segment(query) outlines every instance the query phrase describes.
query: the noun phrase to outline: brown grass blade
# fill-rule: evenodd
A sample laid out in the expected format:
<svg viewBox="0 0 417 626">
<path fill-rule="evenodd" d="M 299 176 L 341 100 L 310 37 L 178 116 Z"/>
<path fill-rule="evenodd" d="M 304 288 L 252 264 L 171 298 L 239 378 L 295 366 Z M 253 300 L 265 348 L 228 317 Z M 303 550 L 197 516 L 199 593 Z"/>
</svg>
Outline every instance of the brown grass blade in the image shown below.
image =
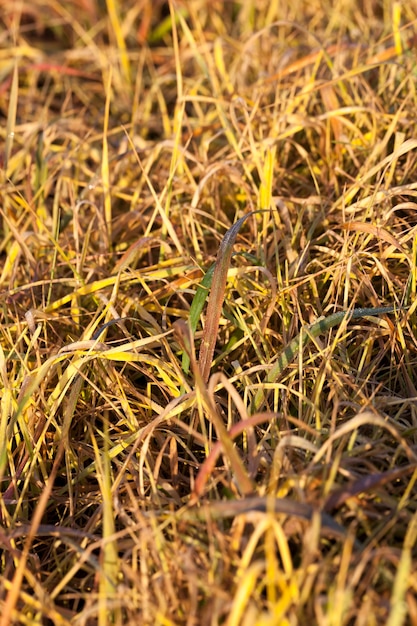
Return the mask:
<svg viewBox="0 0 417 626">
<path fill-rule="evenodd" d="M 228 272 L 229 267 L 234 244 L 238 233 L 245 220 L 257 211 L 251 211 L 238 220 L 225 234 L 220 245 L 215 266 L 207 310 L 206 321 L 199 356 L 199 365 L 203 381 L 206 383 L 209 377 L 211 364 L 214 352 L 222 306 L 223 304 Z"/>
<path fill-rule="evenodd" d="M 362 477 L 356 480 L 351 484 L 341 488 L 330 494 L 325 503 L 323 509 L 328 512 L 341 507 L 348 499 L 362 494 L 395 481 L 408 474 L 415 471 L 417 466 L 413 463 L 405 467 L 384 472 L 380 472 Z"/>
<path fill-rule="evenodd" d="M 253 512 L 259 512 L 263 513 L 272 512 L 302 519 L 307 521 L 311 521 L 316 511 L 311 505 L 303 502 L 299 502 L 288 498 L 279 498 L 268 496 L 251 496 L 243 498 L 239 500 L 231 500 L 211 502 L 196 509 L 191 508 L 181 513 L 182 518 L 190 517 L 194 516 L 203 518 L 207 516 L 214 518 L 226 518 Z M 335 521 L 328 513 L 322 512 L 318 512 L 320 519 L 322 529 L 333 536 L 341 538 L 346 537 L 346 530 Z M 360 548 L 359 542 L 357 542 L 355 547 Z"/>
</svg>

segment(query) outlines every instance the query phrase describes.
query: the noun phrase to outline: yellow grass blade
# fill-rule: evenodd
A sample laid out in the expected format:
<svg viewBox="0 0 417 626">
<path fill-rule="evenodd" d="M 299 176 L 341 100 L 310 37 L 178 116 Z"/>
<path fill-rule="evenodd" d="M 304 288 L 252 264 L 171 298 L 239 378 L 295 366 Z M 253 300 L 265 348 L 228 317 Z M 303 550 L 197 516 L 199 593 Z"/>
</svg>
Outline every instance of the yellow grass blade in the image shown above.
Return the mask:
<svg viewBox="0 0 417 626">
<path fill-rule="evenodd" d="M 131 73 L 129 55 L 126 45 L 120 20 L 120 9 L 117 0 L 106 0 L 106 3 L 113 32 L 116 40 L 117 46 L 121 61 L 121 66 L 124 79 L 129 86 L 131 80 Z"/>
<path fill-rule="evenodd" d="M 112 606 L 117 595 L 118 561 L 118 555 L 117 542 L 115 538 L 115 514 L 113 503 L 111 468 L 109 453 L 108 428 L 108 418 L 105 414 L 104 442 L 103 450 L 100 449 L 93 433 L 90 434 L 95 453 L 97 476 L 100 486 L 101 499 L 103 511 L 103 523 L 102 568 L 100 573 L 98 619 L 99 626 L 106 626 L 110 622 L 117 621 L 117 613 Z"/>
</svg>

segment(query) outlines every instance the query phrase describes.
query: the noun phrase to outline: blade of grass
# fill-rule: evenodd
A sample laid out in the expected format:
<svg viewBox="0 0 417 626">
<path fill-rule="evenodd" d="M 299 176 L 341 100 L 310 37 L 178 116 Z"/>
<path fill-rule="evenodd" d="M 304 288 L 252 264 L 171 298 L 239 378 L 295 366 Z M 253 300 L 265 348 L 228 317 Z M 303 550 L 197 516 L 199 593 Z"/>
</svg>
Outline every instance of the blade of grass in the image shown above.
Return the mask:
<svg viewBox="0 0 417 626">
<path fill-rule="evenodd" d="M 108 149 L 108 134 L 109 128 L 110 106 L 113 91 L 112 90 L 112 69 L 110 65 L 106 89 L 106 94 L 105 109 L 103 121 L 103 132 L 102 155 L 101 176 L 102 174 L 104 202 L 104 216 L 107 230 L 106 234 L 108 238 L 107 245 L 107 249 L 111 240 L 112 216 L 112 204 L 110 190 L 109 154 Z"/>
<path fill-rule="evenodd" d="M 97 470 L 97 479 L 99 483 L 102 497 L 103 519 L 103 544 L 102 573 L 100 577 L 99 588 L 99 601 L 98 620 L 99 626 L 104 626 L 110 622 L 115 616 L 110 606 L 116 595 L 118 568 L 118 554 L 116 540 L 114 539 L 115 531 L 115 513 L 113 506 L 111 467 L 109 437 L 109 427 L 108 412 L 106 411 L 104 417 L 103 449 L 100 448 L 92 430 L 91 433 L 91 438 L 94 450 Z"/>
<path fill-rule="evenodd" d="M 4 166 L 4 170 L 7 178 L 8 172 L 8 163 L 10 158 L 14 137 L 14 132 L 17 112 L 18 90 L 18 66 L 16 61 L 14 66 L 11 87 L 10 92 L 10 96 L 7 119 Z"/>
<path fill-rule="evenodd" d="M 317 510 L 312 505 L 287 498 L 273 497 L 268 495 L 264 496 L 250 496 L 237 500 L 212 501 L 205 503 L 198 507 L 194 507 L 195 501 L 191 501 L 191 506 L 187 509 L 181 510 L 181 518 L 186 519 L 200 518 L 223 519 L 239 515 L 253 511 L 266 512 L 274 512 L 279 513 L 308 521 L 312 520 L 313 515 Z M 346 537 L 346 530 L 327 513 L 320 511 L 321 526 L 326 532 L 340 538 Z M 360 544 L 358 540 L 355 545 L 360 549 Z"/>
<path fill-rule="evenodd" d="M 398 480 L 403 476 L 415 471 L 417 467 L 416 463 L 412 463 L 407 466 L 396 469 L 383 472 L 377 472 L 359 478 L 351 483 L 332 492 L 324 503 L 323 510 L 330 511 L 341 507 L 348 499 L 375 489 Z"/>
<path fill-rule="evenodd" d="M 44 224 L 48 224 L 48 213 L 45 204 L 45 187 L 47 180 L 48 173 L 47 160 L 45 159 L 44 152 L 45 147 L 44 142 L 44 132 L 41 128 L 38 137 L 35 155 L 35 180 L 36 202 L 36 211 L 39 221 Z"/>
<path fill-rule="evenodd" d="M 120 56 L 121 65 L 123 76 L 127 84 L 131 85 L 131 77 L 129 56 L 124 38 L 122 26 L 120 21 L 119 12 L 120 14 L 118 3 L 114 0 L 106 0 L 106 3 L 110 21 L 116 40 L 117 46 Z"/>
<path fill-rule="evenodd" d="M 391 605 L 390 612 L 387 622 L 387 626 L 400 626 L 406 622 L 407 614 L 407 607 L 406 596 L 410 586 L 410 581 L 414 567 L 413 564 L 413 554 L 417 540 L 417 513 L 414 513 L 408 526 L 400 559 L 398 564 L 394 582 L 392 596 L 390 602 Z"/>
<path fill-rule="evenodd" d="M 251 211 L 238 220 L 225 234 L 220 245 L 214 269 L 205 325 L 199 356 L 199 365 L 203 381 L 206 383 L 209 377 L 215 346 L 218 330 L 222 306 L 223 304 L 228 272 L 234 244 L 238 233 L 245 220 L 258 211 Z"/>
<path fill-rule="evenodd" d="M 172 32 L 173 26 L 173 22 L 175 19 L 175 24 L 178 25 L 180 21 L 180 16 L 186 19 L 188 17 L 189 13 L 186 7 L 180 6 L 175 6 L 175 10 L 170 12 L 170 15 L 158 21 L 158 24 L 154 28 L 149 34 L 147 38 L 149 44 L 155 44 L 161 41 L 164 37 Z M 169 3 L 171 9 L 172 3 Z"/>
<path fill-rule="evenodd" d="M 214 263 L 205 274 L 195 294 L 190 308 L 189 319 L 189 326 L 193 336 L 194 336 L 209 290 L 211 286 L 215 267 Z M 182 369 L 185 374 L 188 374 L 190 366 L 190 358 L 188 353 L 184 350 L 182 358 Z"/>
<path fill-rule="evenodd" d="M 189 327 L 185 320 L 179 320 L 175 322 L 175 331 L 177 339 L 189 355 L 194 376 L 198 400 L 201 402 L 205 413 L 209 421 L 214 425 L 218 438 L 221 443 L 225 457 L 227 458 L 231 466 L 240 491 L 244 496 L 253 493 L 254 489 L 252 482 L 248 475 L 236 448 L 218 411 L 215 403 L 208 391 L 205 382 L 202 377 L 200 368 L 195 359 L 194 343 L 194 339 Z"/>
<path fill-rule="evenodd" d="M 0 403 L 0 483 L 2 483 L 5 468 L 7 464 L 7 458 L 9 441 L 7 437 L 7 429 L 9 416 L 12 414 L 13 408 L 13 396 L 11 387 L 8 379 L 6 358 L 1 345 L 0 347 L 0 377 L 3 387 Z"/>
<path fill-rule="evenodd" d="M 317 337 L 324 332 L 332 328 L 340 325 L 345 319 L 352 320 L 370 316 L 377 316 L 397 311 L 402 308 L 397 306 L 387 306 L 389 307 L 359 308 L 348 311 L 341 311 L 320 319 L 311 325 L 301 329 L 300 333 L 289 343 L 279 356 L 276 362 L 268 373 L 264 380 L 264 384 L 273 384 L 281 374 L 294 359 L 301 349 L 307 345 L 308 341 Z M 254 413 L 258 412 L 264 400 L 264 391 L 261 386 L 253 399 L 252 412 Z"/>
</svg>

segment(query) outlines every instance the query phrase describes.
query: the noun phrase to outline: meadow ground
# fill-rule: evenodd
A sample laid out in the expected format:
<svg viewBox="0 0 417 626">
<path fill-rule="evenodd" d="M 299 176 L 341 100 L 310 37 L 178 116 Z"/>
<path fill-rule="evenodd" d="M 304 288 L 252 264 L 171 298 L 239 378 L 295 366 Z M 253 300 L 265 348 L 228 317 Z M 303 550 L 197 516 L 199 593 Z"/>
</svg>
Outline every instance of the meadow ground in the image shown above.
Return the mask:
<svg viewBox="0 0 417 626">
<path fill-rule="evenodd" d="M 275 0 L 104 1 L 0 0 L 0 220 L 0 625 L 290 625 L 352 626 L 417 624 L 417 314 L 417 5 L 415 1 Z"/>
</svg>

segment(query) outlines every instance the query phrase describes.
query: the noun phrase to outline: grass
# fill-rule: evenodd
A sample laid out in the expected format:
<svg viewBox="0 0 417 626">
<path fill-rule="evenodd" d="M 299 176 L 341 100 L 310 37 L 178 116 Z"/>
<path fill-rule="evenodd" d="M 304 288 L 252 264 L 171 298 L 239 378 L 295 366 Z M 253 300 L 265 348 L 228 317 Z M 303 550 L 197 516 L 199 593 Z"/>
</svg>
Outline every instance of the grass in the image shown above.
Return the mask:
<svg viewBox="0 0 417 626">
<path fill-rule="evenodd" d="M 0 625 L 263 625 L 322 624 L 332 626 L 417 624 L 417 382 L 416 378 L 417 202 L 417 123 L 416 8 L 413 3 L 194 0 L 190 2 L 64 2 L 2 2 L 0 73 L 1 151 L 0 264 Z M 356 316 L 354 309 L 391 307 L 392 311 Z"/>
</svg>

